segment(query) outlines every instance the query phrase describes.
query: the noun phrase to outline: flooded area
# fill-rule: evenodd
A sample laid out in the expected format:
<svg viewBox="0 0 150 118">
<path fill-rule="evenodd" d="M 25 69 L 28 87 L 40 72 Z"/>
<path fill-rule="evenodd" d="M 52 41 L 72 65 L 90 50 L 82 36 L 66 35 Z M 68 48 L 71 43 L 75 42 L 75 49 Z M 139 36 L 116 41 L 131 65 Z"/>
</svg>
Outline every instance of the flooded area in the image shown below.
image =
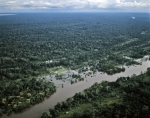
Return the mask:
<svg viewBox="0 0 150 118">
<path fill-rule="evenodd" d="M 150 60 L 144 62 L 143 61 L 141 65 L 131 66 L 130 67 L 124 66 L 125 68 L 125 72 L 122 72 L 117 74 L 111 75 L 103 74 L 100 72 L 95 73 L 97 74 L 92 75 L 94 77 L 88 76 L 84 79 L 85 80 L 71 85 L 70 82 L 64 82 L 60 80 L 53 80 L 55 84 L 59 85 L 61 86 L 56 86 L 58 87 L 57 90 L 51 97 L 47 98 L 42 102 L 33 106 L 28 109 L 27 109 L 22 112 L 16 114 L 14 113 L 11 115 L 9 116 L 5 115 L 4 114 L 2 118 L 36 118 L 40 118 L 40 115 L 41 117 L 43 111 L 47 111 L 50 108 L 55 107 L 53 106 L 57 104 L 57 102 L 64 101 L 68 98 L 73 96 L 74 94 L 83 90 L 90 87 L 92 85 L 96 82 L 100 83 L 101 81 L 105 80 L 110 81 L 114 81 L 118 78 L 122 76 L 132 76 L 134 74 L 138 75 L 142 72 L 145 72 L 150 65 Z M 62 88 L 61 84 L 63 84 L 63 88 Z M 45 77 L 48 78 L 49 78 L 49 76 Z"/>
</svg>

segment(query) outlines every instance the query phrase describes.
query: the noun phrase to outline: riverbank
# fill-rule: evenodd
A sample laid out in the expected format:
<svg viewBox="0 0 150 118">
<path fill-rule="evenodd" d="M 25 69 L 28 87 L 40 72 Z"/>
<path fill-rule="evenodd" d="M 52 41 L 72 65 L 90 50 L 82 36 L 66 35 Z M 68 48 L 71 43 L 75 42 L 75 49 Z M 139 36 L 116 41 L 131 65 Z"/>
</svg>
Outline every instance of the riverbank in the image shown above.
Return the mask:
<svg viewBox="0 0 150 118">
<path fill-rule="evenodd" d="M 96 73 L 93 77 L 89 76 L 86 77 L 84 81 L 79 82 L 75 84 L 70 85 L 72 84 L 65 82 L 61 82 L 64 84 L 63 89 L 60 85 L 59 89 L 58 87 L 56 93 L 54 93 L 51 97 L 46 99 L 42 102 L 33 106 L 29 109 L 27 109 L 24 111 L 16 114 L 14 113 L 10 116 L 5 115 L 4 114 L 2 118 L 24 118 L 29 117 L 36 118 L 40 118 L 41 115 L 43 111 L 47 111 L 48 109 L 53 107 L 53 106 L 57 104 L 57 102 L 64 101 L 68 98 L 73 96 L 74 94 L 83 90 L 90 87 L 92 85 L 96 82 L 98 82 L 98 83 L 104 80 L 109 81 L 114 81 L 118 78 L 122 76 L 128 77 L 126 76 L 132 76 L 134 74 L 138 75 L 142 72 L 145 72 L 150 65 L 150 61 L 148 60 L 144 62 L 142 62 L 142 65 L 133 66 L 127 67 L 125 65 L 125 72 L 123 72 L 116 74 L 112 75 L 102 74 L 99 72 Z"/>
</svg>

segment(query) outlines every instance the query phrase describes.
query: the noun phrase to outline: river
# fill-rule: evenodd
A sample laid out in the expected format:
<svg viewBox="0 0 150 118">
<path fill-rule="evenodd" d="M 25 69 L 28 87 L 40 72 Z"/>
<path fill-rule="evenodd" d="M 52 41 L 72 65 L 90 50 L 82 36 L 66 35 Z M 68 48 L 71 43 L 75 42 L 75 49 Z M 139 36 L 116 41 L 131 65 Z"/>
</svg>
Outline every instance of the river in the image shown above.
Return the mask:
<svg viewBox="0 0 150 118">
<path fill-rule="evenodd" d="M 47 111 L 48 109 L 53 107 L 53 106 L 57 104 L 57 102 L 64 101 L 68 98 L 73 96 L 74 94 L 83 90 L 90 87 L 92 85 L 96 82 L 100 82 L 104 80 L 110 81 L 114 81 L 118 78 L 122 76 L 132 76 L 134 74 L 138 75 L 142 72 L 140 71 L 144 72 L 146 71 L 149 66 L 150 68 L 150 61 L 146 61 L 141 63 L 143 64 L 141 65 L 132 66 L 128 67 L 125 67 L 125 72 L 123 72 L 116 74 L 112 75 L 102 74 L 100 72 L 96 73 L 93 77 L 88 76 L 84 81 L 79 82 L 72 85 L 70 83 L 66 82 L 61 82 L 65 85 L 64 86 L 62 89 L 61 87 L 57 88 L 57 91 L 50 97 L 46 99 L 42 102 L 31 107 L 23 111 L 18 113 L 14 113 L 11 115 L 9 116 L 5 115 L 4 114 L 2 118 L 40 118 L 40 115 L 41 117 L 43 111 Z"/>
</svg>

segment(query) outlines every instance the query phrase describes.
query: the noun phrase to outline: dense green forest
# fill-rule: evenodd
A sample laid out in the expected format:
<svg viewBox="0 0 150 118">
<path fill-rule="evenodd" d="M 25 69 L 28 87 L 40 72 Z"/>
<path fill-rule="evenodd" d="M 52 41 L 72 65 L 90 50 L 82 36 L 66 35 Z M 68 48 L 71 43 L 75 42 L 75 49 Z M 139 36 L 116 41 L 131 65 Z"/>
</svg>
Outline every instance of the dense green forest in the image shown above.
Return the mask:
<svg viewBox="0 0 150 118">
<path fill-rule="evenodd" d="M 105 72 L 108 74 L 112 74 L 121 72 L 126 70 L 121 66 L 124 65 L 141 64 L 134 59 L 141 58 L 146 55 L 150 55 L 150 29 L 149 14 L 145 13 L 42 13 L 44 14 L 36 13 L 26 13 L 22 14 L 18 14 L 10 16 L 1 16 L 0 19 L 0 91 L 0 113 L 3 113 L 20 110 L 43 99 L 49 94 L 53 93 L 56 89 L 55 85 L 44 80 L 39 79 L 46 75 L 51 74 L 53 69 L 58 67 L 62 67 L 67 70 L 77 70 L 81 73 L 87 71 L 84 67 L 89 67 L 92 72 L 94 73 L 98 71 Z M 42 92 L 42 97 L 37 95 Z M 79 80 L 83 80 L 79 74 Z M 30 99 L 30 103 L 25 100 Z M 135 19 L 131 19 L 134 15 Z M 22 99 L 18 98 L 20 97 L 25 97 Z M 21 101 L 23 104 L 19 105 Z M 129 58 L 124 57 L 131 57 Z"/>
<path fill-rule="evenodd" d="M 36 103 L 37 103 L 44 99 L 44 97 L 47 97 L 54 93 L 56 90 L 56 88 L 53 83 L 49 82 L 44 81 L 46 80 L 42 80 L 42 79 L 37 81 L 37 80 L 33 78 L 34 79 L 24 79 L 17 81 L 13 82 L 9 81 L 5 84 L 0 86 L 0 93 L 1 97 L 0 108 L 0 115 L 2 115 L 4 113 L 10 114 L 11 113 L 14 111 L 16 112 L 17 111 L 23 110 L 25 108 L 35 104 Z"/>
<path fill-rule="evenodd" d="M 104 81 L 101 83 L 96 83 L 89 88 L 81 92 L 75 94 L 72 98 L 68 98 L 66 101 L 62 102 L 58 102 L 56 106 L 48 111 L 49 112 L 45 112 L 42 114 L 42 118 L 149 118 L 150 116 L 150 100 L 149 102 L 150 96 L 150 68 L 148 68 L 146 73 L 142 73 L 138 76 L 134 75 L 131 77 L 122 77 L 118 78 L 115 82 L 110 82 Z"/>
<path fill-rule="evenodd" d="M 103 71 L 109 74 L 124 71 L 121 69 L 116 66 L 125 64 L 129 65 L 138 63 L 133 60 L 126 59 L 122 56 L 128 56 L 134 58 L 141 58 L 145 55 L 148 55 L 150 52 L 150 34 L 149 21 L 148 14 L 137 13 L 134 14 L 129 13 L 119 14 L 112 13 L 90 14 L 76 14 L 66 13 L 62 14 L 56 13 L 58 14 L 20 14 L 13 16 L 0 17 L 0 55 L 0 80 L 14 80 L 22 78 L 28 78 L 32 76 L 38 76 L 44 73 L 49 73 L 49 68 L 58 66 L 62 66 L 73 69 L 78 69 L 84 66 L 91 66 L 93 70 Z M 133 15 L 137 18 L 135 20 L 131 19 L 132 15 Z M 49 63 L 44 63 L 49 60 L 52 61 Z"/>
</svg>

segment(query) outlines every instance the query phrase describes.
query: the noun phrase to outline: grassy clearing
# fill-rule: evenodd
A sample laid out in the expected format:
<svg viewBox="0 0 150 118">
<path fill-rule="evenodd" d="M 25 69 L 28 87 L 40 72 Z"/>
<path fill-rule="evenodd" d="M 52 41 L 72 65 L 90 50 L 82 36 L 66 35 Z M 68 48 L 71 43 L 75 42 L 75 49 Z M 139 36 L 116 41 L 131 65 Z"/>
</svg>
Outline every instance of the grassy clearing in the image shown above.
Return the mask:
<svg viewBox="0 0 150 118">
<path fill-rule="evenodd" d="M 51 74 L 60 74 L 66 71 L 67 71 L 67 69 L 63 67 L 52 67 L 54 68 L 50 68 L 49 71 Z"/>
<path fill-rule="evenodd" d="M 131 39 L 123 43 L 122 44 L 122 45 L 129 44 L 130 43 L 138 40 L 138 38 L 134 38 L 132 39 Z"/>
</svg>

